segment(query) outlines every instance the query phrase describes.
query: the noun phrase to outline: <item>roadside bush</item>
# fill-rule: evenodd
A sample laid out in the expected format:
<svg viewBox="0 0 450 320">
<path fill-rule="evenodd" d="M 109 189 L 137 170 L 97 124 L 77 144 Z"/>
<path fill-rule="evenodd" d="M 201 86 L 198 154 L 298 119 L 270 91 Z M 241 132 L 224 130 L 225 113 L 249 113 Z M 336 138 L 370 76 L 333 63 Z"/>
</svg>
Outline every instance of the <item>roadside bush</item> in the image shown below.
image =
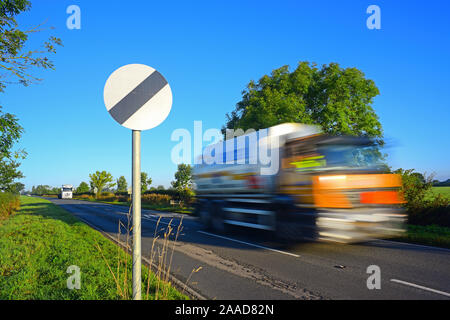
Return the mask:
<svg viewBox="0 0 450 320">
<path fill-rule="evenodd" d="M 450 200 L 440 195 L 438 195 L 433 198 L 426 197 L 432 187 L 432 176 L 426 176 L 411 169 L 406 170 L 402 169 L 399 169 L 393 172 L 400 174 L 402 178 L 402 186 L 401 191 L 406 201 L 405 205 L 408 215 L 408 223 L 415 225 L 431 225 L 433 224 L 446 227 L 450 227 Z"/>
<path fill-rule="evenodd" d="M 7 218 L 14 213 L 20 208 L 20 200 L 18 195 L 14 195 L 9 193 L 0 192 L 0 219 L 4 219 Z"/>
<path fill-rule="evenodd" d="M 435 225 L 447 227 L 450 227 L 450 203 L 449 199 L 444 197 L 441 195 L 437 195 L 434 199 L 430 200 L 425 200 L 419 203 L 416 203 L 412 206 L 411 204 L 408 208 L 408 224 L 427 226 L 425 225 Z"/>
<path fill-rule="evenodd" d="M 143 194 L 141 198 L 141 201 L 144 203 L 154 205 L 159 205 L 166 206 L 170 205 L 170 200 L 172 200 L 172 197 L 168 195 L 149 193 L 151 194 Z"/>
<path fill-rule="evenodd" d="M 402 179 L 402 186 L 400 190 L 406 202 L 404 206 L 408 209 L 410 209 L 424 206 L 426 200 L 426 196 L 432 186 L 432 181 L 431 177 L 426 177 L 422 174 L 414 171 L 414 169 L 403 169 L 399 169 L 394 171 L 394 173 L 400 174 Z"/>
<path fill-rule="evenodd" d="M 155 189 L 148 191 L 145 192 L 144 195 L 148 195 L 152 194 L 159 195 L 165 195 L 169 196 L 174 200 L 183 202 L 186 205 L 190 205 L 194 200 L 195 195 L 194 191 L 188 188 L 181 190 L 180 190 L 172 188 L 170 189 L 165 189 L 161 190 Z"/>
<path fill-rule="evenodd" d="M 116 195 L 116 201 L 121 202 L 126 202 L 130 201 L 130 195 L 126 194 L 127 195 Z"/>
<path fill-rule="evenodd" d="M 89 194 L 83 194 L 79 195 L 74 195 L 78 198 L 83 200 L 87 200 L 94 199 L 94 196 Z"/>
<path fill-rule="evenodd" d="M 194 191 L 188 188 L 185 188 L 185 189 L 178 191 L 178 199 L 183 202 L 186 206 L 191 204 L 193 203 L 195 194 Z"/>
<path fill-rule="evenodd" d="M 86 195 L 90 196 L 95 197 L 95 193 L 91 192 L 81 192 L 83 193 L 74 192 L 73 194 L 74 196 L 78 196 L 78 197 Z"/>
<path fill-rule="evenodd" d="M 195 195 L 193 191 L 189 189 L 179 190 L 174 189 L 160 190 L 156 190 L 147 191 L 142 194 L 141 199 L 142 203 L 151 205 L 166 206 L 170 206 L 170 200 L 181 201 L 182 205 L 188 206 L 192 204 Z M 131 196 L 126 192 L 120 192 L 112 193 L 108 192 L 104 192 L 98 196 L 97 200 L 111 202 L 127 202 L 131 201 Z M 74 197 L 83 200 L 91 200 L 95 199 L 95 195 L 92 193 L 85 193 L 81 194 L 75 194 Z"/>
<path fill-rule="evenodd" d="M 102 201 L 106 201 L 111 202 L 117 201 L 117 199 L 114 193 L 104 192 L 100 194 L 97 199 Z"/>
</svg>

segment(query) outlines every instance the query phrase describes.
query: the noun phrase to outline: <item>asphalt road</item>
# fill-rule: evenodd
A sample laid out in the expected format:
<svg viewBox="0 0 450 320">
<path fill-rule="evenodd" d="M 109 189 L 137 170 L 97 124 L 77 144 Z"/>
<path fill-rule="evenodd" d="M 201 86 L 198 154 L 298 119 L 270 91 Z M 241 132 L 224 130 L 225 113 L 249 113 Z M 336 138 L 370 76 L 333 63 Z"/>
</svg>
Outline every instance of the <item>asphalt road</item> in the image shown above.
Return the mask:
<svg viewBox="0 0 450 320">
<path fill-rule="evenodd" d="M 176 242 L 170 242 L 170 248 L 175 248 L 170 272 L 173 276 L 207 299 L 412 299 L 450 299 L 450 250 L 383 240 L 377 240 L 362 244 L 352 245 L 345 245 L 326 243 L 298 243 L 287 246 L 275 241 L 269 234 L 246 229 L 234 229 L 226 234 L 217 234 L 204 230 L 196 218 L 174 213 L 165 213 L 149 210 L 142 210 L 142 250 L 144 257 L 149 258 L 158 219 L 161 217 L 156 233 L 159 237 L 156 242 L 154 253 L 161 245 L 161 239 L 169 222 L 176 229 L 182 218 L 182 229 Z M 105 234 L 117 239 L 119 220 L 126 226 L 128 207 L 76 200 L 49 199 Z M 381 281 L 381 288 L 369 290 L 367 286 L 368 273 L 367 268 L 372 265 L 380 267 Z M 191 272 L 200 267 L 198 272 Z"/>
</svg>

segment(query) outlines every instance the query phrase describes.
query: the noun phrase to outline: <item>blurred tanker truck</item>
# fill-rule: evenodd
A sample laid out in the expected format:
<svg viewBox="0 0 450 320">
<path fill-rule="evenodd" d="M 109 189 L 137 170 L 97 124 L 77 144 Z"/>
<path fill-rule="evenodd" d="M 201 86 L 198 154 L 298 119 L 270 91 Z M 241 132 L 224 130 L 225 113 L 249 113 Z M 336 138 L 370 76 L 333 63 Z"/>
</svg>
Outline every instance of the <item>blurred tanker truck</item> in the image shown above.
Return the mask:
<svg viewBox="0 0 450 320">
<path fill-rule="evenodd" d="M 229 225 L 274 231 L 278 237 L 291 240 L 301 239 L 334 241 L 347 243 L 365 241 L 370 239 L 392 237 L 404 232 L 405 215 L 401 208 L 402 198 L 399 192 L 401 177 L 395 174 L 385 174 L 385 168 L 379 160 L 380 153 L 374 141 L 365 137 L 343 136 L 332 136 L 324 134 L 315 126 L 292 123 L 285 123 L 262 131 L 252 132 L 238 136 L 208 147 L 208 152 L 203 152 L 193 170 L 194 186 L 196 190 L 195 214 L 205 226 L 219 232 L 224 232 Z M 271 159 L 271 170 L 257 158 L 264 155 L 260 150 L 267 150 L 265 157 Z"/>
</svg>

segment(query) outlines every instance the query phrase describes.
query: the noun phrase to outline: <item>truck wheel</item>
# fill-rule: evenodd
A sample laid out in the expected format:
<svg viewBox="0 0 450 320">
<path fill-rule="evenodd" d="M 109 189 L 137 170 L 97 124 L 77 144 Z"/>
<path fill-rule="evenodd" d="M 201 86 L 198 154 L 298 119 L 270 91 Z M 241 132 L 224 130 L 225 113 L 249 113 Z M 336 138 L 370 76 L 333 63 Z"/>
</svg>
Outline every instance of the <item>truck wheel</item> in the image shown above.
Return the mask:
<svg viewBox="0 0 450 320">
<path fill-rule="evenodd" d="M 224 212 L 222 209 L 222 205 L 221 203 L 217 203 L 211 206 L 211 225 L 213 230 L 217 232 L 222 233 L 226 231 L 226 225 L 224 222 Z"/>
<path fill-rule="evenodd" d="M 283 222 L 281 223 L 277 223 L 276 236 L 279 240 L 288 241 L 288 242 L 293 241 L 299 241 L 303 240 L 303 236 L 300 229 L 294 225 L 287 223 Z"/>
<path fill-rule="evenodd" d="M 210 208 L 211 206 L 209 202 L 203 203 L 205 204 L 200 205 L 198 214 L 199 214 L 200 221 L 207 229 L 211 228 L 212 222 L 211 224 L 211 219 Z"/>
<path fill-rule="evenodd" d="M 290 209 L 287 208 L 281 208 L 277 210 L 276 221 L 276 229 L 275 234 L 278 239 L 284 242 L 295 242 L 305 240 L 305 236 L 304 231 L 300 224 L 294 221 L 285 220 L 284 216 L 286 215 L 286 211 Z"/>
</svg>

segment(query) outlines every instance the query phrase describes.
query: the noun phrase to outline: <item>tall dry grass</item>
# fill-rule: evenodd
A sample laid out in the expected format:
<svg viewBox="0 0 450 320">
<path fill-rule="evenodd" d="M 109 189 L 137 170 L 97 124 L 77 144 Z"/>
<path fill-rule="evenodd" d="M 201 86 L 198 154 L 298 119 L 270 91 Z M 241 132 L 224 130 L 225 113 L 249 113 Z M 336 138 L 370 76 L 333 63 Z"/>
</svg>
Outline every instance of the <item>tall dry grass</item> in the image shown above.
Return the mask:
<svg viewBox="0 0 450 320">
<path fill-rule="evenodd" d="M 165 228 L 160 228 L 161 217 L 159 217 L 155 227 L 151 249 L 149 255 L 149 265 L 145 265 L 146 281 L 143 287 L 145 294 L 142 295 L 145 299 L 166 300 L 170 298 L 170 288 L 172 287 L 171 278 L 172 262 L 176 243 L 183 229 L 182 225 L 183 217 L 175 228 L 172 225 L 172 218 Z M 127 300 L 132 297 L 128 260 L 129 260 L 129 254 L 132 250 L 130 242 L 132 229 L 131 222 L 131 205 L 127 214 L 127 223 L 126 225 L 119 221 L 118 226 L 117 243 L 123 244 L 123 250 L 117 245 L 117 264 L 115 272 L 104 257 L 104 259 L 116 284 L 118 294 L 122 299 Z M 188 283 L 192 275 L 202 269 L 202 267 L 193 269 L 184 286 L 181 293 L 185 294 Z M 121 241 L 123 234 L 125 238 L 125 242 Z M 97 244 L 96 247 L 101 253 L 101 249 Z"/>
<path fill-rule="evenodd" d="M 168 195 L 158 194 L 143 194 L 141 198 L 141 202 L 153 205 L 169 206 L 172 199 L 172 197 Z"/>
<path fill-rule="evenodd" d="M 7 218 L 16 212 L 20 207 L 20 199 L 18 195 L 14 195 L 10 193 L 0 192 L 0 219 L 5 219 Z"/>
</svg>

